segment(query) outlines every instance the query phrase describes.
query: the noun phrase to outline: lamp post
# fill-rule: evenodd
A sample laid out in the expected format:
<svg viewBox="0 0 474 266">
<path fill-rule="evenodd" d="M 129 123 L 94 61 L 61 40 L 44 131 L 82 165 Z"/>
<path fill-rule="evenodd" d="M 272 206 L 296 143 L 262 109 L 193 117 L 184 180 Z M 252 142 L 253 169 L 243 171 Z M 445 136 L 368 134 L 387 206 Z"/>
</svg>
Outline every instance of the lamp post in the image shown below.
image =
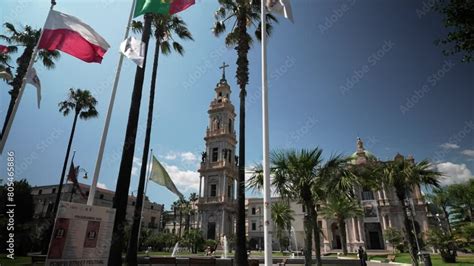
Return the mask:
<svg viewBox="0 0 474 266">
<path fill-rule="evenodd" d="M 79 168 L 78 173 L 79 174 L 80 172 L 84 172 L 85 173 L 83 177 L 83 179 L 87 179 L 88 178 L 87 174 L 88 174 L 87 170 L 86 170 L 83 168 Z M 71 195 L 69 201 L 70 202 L 72 202 L 73 197 L 75 193 L 75 185 L 77 185 L 73 183 L 73 186 L 71 191 Z M 78 184 L 77 184 L 78 186 L 80 185 Z"/>
</svg>

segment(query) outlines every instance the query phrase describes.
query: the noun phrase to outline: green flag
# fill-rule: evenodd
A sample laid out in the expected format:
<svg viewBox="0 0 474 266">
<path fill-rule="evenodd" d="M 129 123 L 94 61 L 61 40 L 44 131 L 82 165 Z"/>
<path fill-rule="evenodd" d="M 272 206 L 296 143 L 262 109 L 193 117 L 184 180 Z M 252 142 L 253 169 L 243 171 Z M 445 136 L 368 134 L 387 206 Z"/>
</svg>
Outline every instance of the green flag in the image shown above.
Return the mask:
<svg viewBox="0 0 474 266">
<path fill-rule="evenodd" d="M 186 9 L 195 3 L 195 0 L 136 0 L 136 4 L 134 12 L 134 17 L 136 17 L 146 13 L 163 14 L 169 14 L 171 15 L 177 13 Z"/>
<path fill-rule="evenodd" d="M 152 167 L 150 178 L 150 179 L 160 185 L 165 186 L 169 190 L 180 197 L 181 198 L 183 198 L 183 196 L 176 187 L 169 175 L 165 169 L 156 158 L 157 157 L 153 156 Z"/>
</svg>

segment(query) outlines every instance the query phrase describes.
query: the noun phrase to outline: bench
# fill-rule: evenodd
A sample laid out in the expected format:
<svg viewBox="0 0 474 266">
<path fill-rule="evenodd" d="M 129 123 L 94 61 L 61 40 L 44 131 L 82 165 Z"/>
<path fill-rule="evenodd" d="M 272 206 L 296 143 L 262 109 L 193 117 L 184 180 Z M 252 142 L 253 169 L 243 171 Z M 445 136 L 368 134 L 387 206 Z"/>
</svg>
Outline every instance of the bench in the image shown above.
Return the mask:
<svg viewBox="0 0 474 266">
<path fill-rule="evenodd" d="M 149 265 L 161 265 L 172 266 L 176 266 L 177 264 L 176 258 L 174 257 L 150 257 L 149 260 Z"/>
<path fill-rule="evenodd" d="M 196 258 L 189 258 L 189 264 L 190 266 L 197 265 L 216 265 L 216 259 L 214 258 L 200 258 L 194 257 Z"/>
<path fill-rule="evenodd" d="M 387 260 L 391 262 L 394 262 L 396 257 L 395 255 L 387 255 Z"/>
</svg>

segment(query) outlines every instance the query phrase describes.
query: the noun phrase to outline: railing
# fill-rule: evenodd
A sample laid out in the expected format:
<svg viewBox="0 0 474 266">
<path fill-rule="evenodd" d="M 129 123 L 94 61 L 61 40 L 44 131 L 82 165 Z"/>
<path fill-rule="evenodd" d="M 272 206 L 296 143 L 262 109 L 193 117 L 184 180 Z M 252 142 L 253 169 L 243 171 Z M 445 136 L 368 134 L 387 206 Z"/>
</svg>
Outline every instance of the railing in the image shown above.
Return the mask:
<svg viewBox="0 0 474 266">
<path fill-rule="evenodd" d="M 226 160 L 222 159 L 214 162 L 207 161 L 203 162 L 201 162 L 201 169 L 210 168 L 217 168 L 228 167 L 235 168 L 235 162 L 233 158 L 230 163 L 227 158 Z"/>
<path fill-rule="evenodd" d="M 234 129 L 231 133 L 227 127 L 223 127 L 223 128 L 216 129 L 212 129 L 212 130 L 208 128 L 206 131 L 206 137 L 210 137 L 220 135 L 227 134 L 231 134 L 234 138 L 236 137 L 236 133 Z"/>
</svg>

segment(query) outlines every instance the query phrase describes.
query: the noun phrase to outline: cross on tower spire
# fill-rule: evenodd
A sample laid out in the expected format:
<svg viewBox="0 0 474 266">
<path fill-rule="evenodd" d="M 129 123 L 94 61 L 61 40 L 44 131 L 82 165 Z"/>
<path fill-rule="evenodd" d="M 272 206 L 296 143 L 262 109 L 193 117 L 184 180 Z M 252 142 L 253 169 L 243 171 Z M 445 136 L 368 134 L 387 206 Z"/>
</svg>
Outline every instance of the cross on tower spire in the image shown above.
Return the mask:
<svg viewBox="0 0 474 266">
<path fill-rule="evenodd" d="M 225 68 L 230 66 L 224 62 L 223 62 L 222 66 L 219 67 L 219 69 L 222 69 L 222 80 L 223 80 L 227 79 L 225 77 Z"/>
</svg>

